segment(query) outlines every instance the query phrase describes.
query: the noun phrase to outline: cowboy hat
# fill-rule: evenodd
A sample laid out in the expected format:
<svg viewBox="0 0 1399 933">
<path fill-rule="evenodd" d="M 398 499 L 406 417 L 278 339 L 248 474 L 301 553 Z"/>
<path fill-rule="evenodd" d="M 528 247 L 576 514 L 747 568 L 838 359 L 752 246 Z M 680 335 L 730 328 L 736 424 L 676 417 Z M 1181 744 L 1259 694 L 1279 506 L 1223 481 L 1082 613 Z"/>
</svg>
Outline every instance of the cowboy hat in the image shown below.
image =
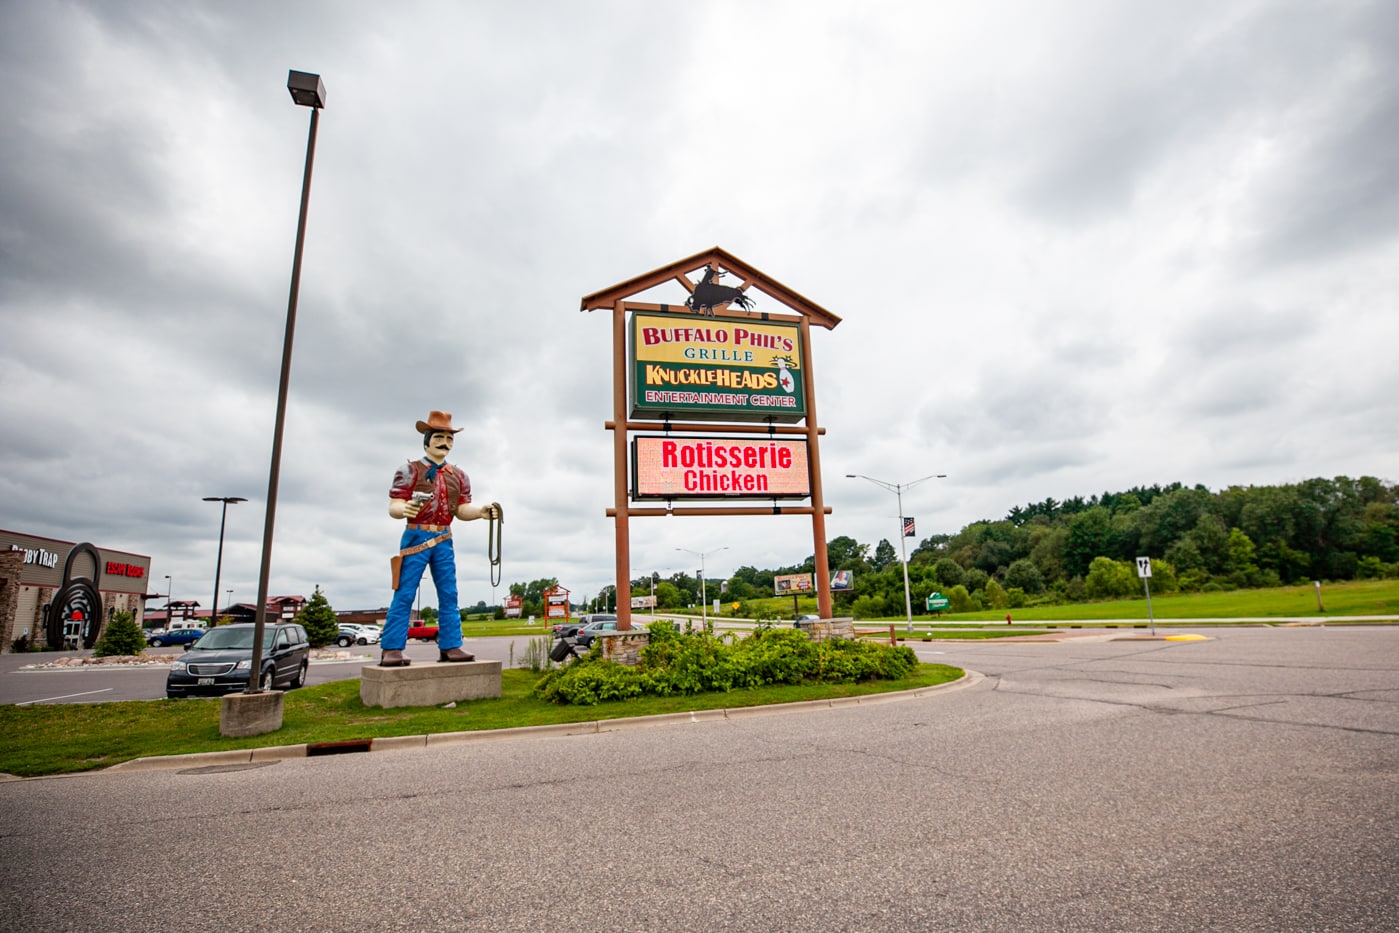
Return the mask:
<svg viewBox="0 0 1399 933">
<path fill-rule="evenodd" d="M 443 432 L 458 433 L 463 429 L 452 427 L 452 413 L 433 410 L 426 421 L 416 421 L 416 429 L 419 433 L 436 432 Z"/>
</svg>

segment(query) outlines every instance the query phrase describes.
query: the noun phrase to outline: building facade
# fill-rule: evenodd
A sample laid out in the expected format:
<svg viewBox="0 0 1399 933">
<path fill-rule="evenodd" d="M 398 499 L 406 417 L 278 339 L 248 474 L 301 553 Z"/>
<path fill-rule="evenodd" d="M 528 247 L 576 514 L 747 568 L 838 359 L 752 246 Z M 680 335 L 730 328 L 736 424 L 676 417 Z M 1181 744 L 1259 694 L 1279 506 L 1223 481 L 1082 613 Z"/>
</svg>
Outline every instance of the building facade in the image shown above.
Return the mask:
<svg viewBox="0 0 1399 933">
<path fill-rule="evenodd" d="M 29 643 L 53 647 L 91 647 L 117 611 L 130 611 L 139 624 L 142 620 L 150 573 L 149 556 L 0 529 L 0 650 L 9 651 L 21 636 Z"/>
</svg>

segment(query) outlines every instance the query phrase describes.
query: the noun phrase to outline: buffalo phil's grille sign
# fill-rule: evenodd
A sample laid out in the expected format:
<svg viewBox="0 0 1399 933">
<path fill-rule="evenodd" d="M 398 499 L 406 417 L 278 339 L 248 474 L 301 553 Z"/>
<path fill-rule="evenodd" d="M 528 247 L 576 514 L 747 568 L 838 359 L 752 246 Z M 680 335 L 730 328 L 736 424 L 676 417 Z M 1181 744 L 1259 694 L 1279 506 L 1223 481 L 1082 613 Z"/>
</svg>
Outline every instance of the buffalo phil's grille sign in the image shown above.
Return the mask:
<svg viewBox="0 0 1399 933">
<path fill-rule="evenodd" d="M 810 475 L 806 440 L 703 437 L 683 438 L 651 436 L 639 436 L 633 439 L 633 499 L 727 498 L 732 497 L 770 498 L 807 498 L 810 494 Z"/>
<path fill-rule="evenodd" d="M 807 416 L 801 373 L 800 327 L 791 323 L 635 312 L 632 316 L 630 353 L 632 394 L 632 417 L 663 416 L 672 420 L 797 422 Z"/>
</svg>

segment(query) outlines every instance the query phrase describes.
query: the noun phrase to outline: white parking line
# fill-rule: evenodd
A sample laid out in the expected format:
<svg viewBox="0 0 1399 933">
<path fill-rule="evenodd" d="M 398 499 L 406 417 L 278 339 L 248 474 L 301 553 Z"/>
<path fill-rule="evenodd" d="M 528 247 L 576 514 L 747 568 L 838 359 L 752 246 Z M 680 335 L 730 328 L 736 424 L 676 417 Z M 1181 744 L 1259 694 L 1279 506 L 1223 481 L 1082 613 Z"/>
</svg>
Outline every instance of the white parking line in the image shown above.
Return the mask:
<svg viewBox="0 0 1399 933">
<path fill-rule="evenodd" d="M 82 696 L 105 692 L 109 692 L 114 688 L 105 688 L 105 689 L 54 697 L 22 702 L 14 704 L 17 706 L 29 705 Z"/>
</svg>

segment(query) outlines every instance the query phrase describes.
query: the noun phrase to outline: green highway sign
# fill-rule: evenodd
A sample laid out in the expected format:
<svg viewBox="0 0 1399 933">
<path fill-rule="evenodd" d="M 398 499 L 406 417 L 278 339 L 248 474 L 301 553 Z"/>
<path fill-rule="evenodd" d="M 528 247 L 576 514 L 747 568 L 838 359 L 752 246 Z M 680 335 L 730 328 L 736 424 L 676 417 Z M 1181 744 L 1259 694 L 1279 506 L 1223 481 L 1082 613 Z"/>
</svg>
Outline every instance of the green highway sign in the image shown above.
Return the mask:
<svg viewBox="0 0 1399 933">
<path fill-rule="evenodd" d="M 937 611 L 946 610 L 950 604 L 950 600 L 938 592 L 934 592 L 927 597 L 926 606 L 928 611 Z"/>
</svg>

